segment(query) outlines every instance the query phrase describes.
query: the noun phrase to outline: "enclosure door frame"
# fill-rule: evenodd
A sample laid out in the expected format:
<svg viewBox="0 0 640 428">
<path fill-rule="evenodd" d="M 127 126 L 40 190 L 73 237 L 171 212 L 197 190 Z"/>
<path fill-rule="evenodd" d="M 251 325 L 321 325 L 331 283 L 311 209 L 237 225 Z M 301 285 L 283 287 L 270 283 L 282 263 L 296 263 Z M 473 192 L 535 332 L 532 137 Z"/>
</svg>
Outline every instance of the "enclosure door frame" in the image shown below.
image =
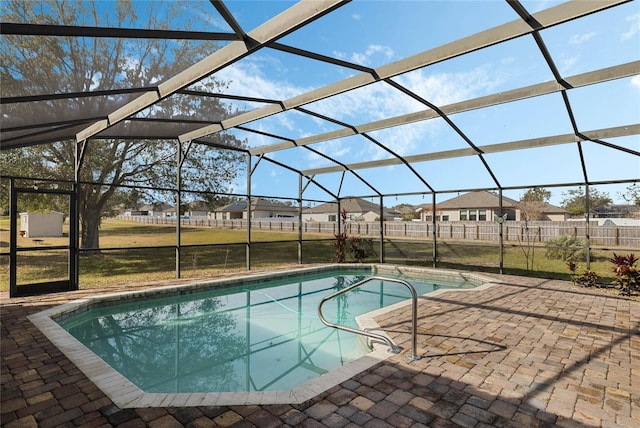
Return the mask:
<svg viewBox="0 0 640 428">
<path fill-rule="evenodd" d="M 14 179 L 10 179 L 10 246 L 9 275 L 10 297 L 15 297 L 53 292 L 78 290 L 78 229 L 76 196 L 78 188 L 73 184 L 73 190 L 28 188 L 15 187 Z M 67 245 L 42 247 L 18 248 L 17 241 L 18 229 L 17 225 L 18 213 L 18 198 L 19 194 L 44 194 L 65 195 L 69 197 L 69 239 Z M 17 261 L 18 253 L 43 249 L 44 248 L 51 250 L 68 250 L 68 278 L 63 280 L 25 284 L 17 285 Z"/>
</svg>

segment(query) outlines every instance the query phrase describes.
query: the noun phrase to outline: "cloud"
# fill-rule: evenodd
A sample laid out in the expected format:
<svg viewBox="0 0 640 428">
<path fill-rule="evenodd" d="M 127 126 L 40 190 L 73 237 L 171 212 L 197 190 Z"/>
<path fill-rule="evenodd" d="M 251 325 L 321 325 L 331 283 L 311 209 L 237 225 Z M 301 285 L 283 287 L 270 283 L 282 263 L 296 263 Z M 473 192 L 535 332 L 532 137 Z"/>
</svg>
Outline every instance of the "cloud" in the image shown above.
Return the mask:
<svg viewBox="0 0 640 428">
<path fill-rule="evenodd" d="M 340 51 L 333 51 L 333 55 L 340 59 L 344 59 L 357 64 L 365 66 L 370 66 L 373 62 L 378 63 L 387 63 L 395 56 L 395 52 L 391 47 L 380 45 L 374 45 L 368 45 L 364 52 L 354 52 L 348 53 Z M 378 56 L 383 56 L 383 60 L 377 60 Z M 376 61 L 372 60 L 376 59 Z"/>
<path fill-rule="evenodd" d="M 305 105 L 308 109 L 355 126 L 387 118 L 424 110 L 426 106 L 384 82 L 378 82 Z M 430 73 L 428 68 L 417 70 L 393 79 L 435 104 L 441 106 L 490 93 L 506 79 L 499 67 L 482 66 L 466 72 Z M 313 89 L 286 81 L 286 75 L 272 70 L 283 66 L 268 58 L 261 58 L 257 60 L 240 61 L 227 69 L 215 74 L 214 78 L 229 81 L 228 93 L 242 95 L 285 100 Z M 370 134 L 387 147 L 400 155 L 423 153 L 436 149 L 441 138 L 435 138 L 442 133 L 445 126 L 441 120 L 431 120 L 374 132 Z M 361 136 L 313 144 L 314 148 L 329 156 L 351 163 L 366 160 L 390 158 L 391 154 Z M 311 130 L 303 130 L 305 121 L 296 119 L 297 111 L 289 111 L 255 123 L 251 126 L 263 131 L 294 138 L 300 136 L 318 133 L 317 129 L 335 130 L 335 126 L 322 121 Z M 300 162 L 311 164 L 302 168 L 327 165 L 328 161 L 308 151 L 304 151 Z M 376 55 L 393 56 L 393 50 L 379 45 L 370 45 L 362 55 L 366 59 Z M 252 140 L 252 147 L 275 143 L 272 139 L 262 140 L 255 136 Z"/>
<path fill-rule="evenodd" d="M 284 80 L 273 81 L 267 78 L 262 70 L 268 70 L 282 76 L 286 75 L 287 71 L 281 62 L 267 56 L 260 56 L 247 61 L 242 61 L 231 65 L 214 74 L 214 78 L 228 82 L 229 86 L 227 92 L 236 95 L 275 99 L 287 99 L 306 91 L 312 88 L 298 87 Z"/>
<path fill-rule="evenodd" d="M 397 78 L 401 83 L 434 104 L 441 106 L 490 93 L 507 79 L 499 69 L 488 66 L 480 66 L 466 72 L 442 73 L 429 73 L 427 69 L 420 69 Z"/>
<path fill-rule="evenodd" d="M 559 67 L 560 74 L 567 74 L 571 69 L 578 61 L 579 58 L 577 56 L 573 56 L 569 57 L 563 54 L 562 54 L 557 57 L 556 62 Z"/>
<path fill-rule="evenodd" d="M 315 144 L 312 147 L 322 153 L 334 159 L 340 159 L 351 152 L 351 147 L 343 140 L 333 140 Z M 323 157 L 311 151 L 307 151 L 306 158 L 309 163 L 307 167 L 312 168 L 327 166 L 335 164 Z"/>
<path fill-rule="evenodd" d="M 388 61 L 389 60 L 394 57 L 394 50 L 391 48 L 387 46 L 377 45 L 369 45 L 366 51 L 366 57 L 370 57 L 376 54 L 380 53 L 386 57 Z"/>
<path fill-rule="evenodd" d="M 310 104 L 309 109 L 341 120 L 349 124 L 358 125 L 382 119 L 428 109 L 425 105 L 382 82 L 378 82 L 358 89 Z M 427 69 L 421 69 L 393 79 L 434 104 L 441 106 L 491 93 L 506 80 L 505 74 L 498 69 L 488 66 L 482 66 L 467 72 L 449 73 L 429 73 Z M 369 134 L 386 147 L 400 155 L 422 153 L 437 149 L 442 145 L 442 132 L 446 127 L 441 119 L 414 123 L 372 132 Z M 384 159 L 393 157 L 387 150 L 364 140 L 357 152 L 352 150 L 350 162 L 358 162 L 365 159 L 372 160 Z"/>
<path fill-rule="evenodd" d="M 628 30 L 621 34 L 621 40 L 624 41 L 631 39 L 640 31 L 640 14 L 636 14 L 626 17 L 626 20 L 632 24 Z"/>
<path fill-rule="evenodd" d="M 631 78 L 631 83 L 633 87 L 640 90 L 640 75 L 637 75 Z"/>
<path fill-rule="evenodd" d="M 225 92 L 235 95 L 277 100 L 285 100 L 311 90 L 311 87 L 297 86 L 285 80 L 273 80 L 266 75 L 264 70 L 268 70 L 278 76 L 286 76 L 286 71 L 281 62 L 267 56 L 263 56 L 256 59 L 253 58 L 249 61 L 242 61 L 232 65 L 214 74 L 213 78 L 229 83 Z M 290 131 L 296 128 L 290 115 L 284 114 L 273 116 L 280 126 Z M 251 111 L 262 106 L 258 104 L 234 101 L 234 105 L 241 110 Z M 260 126 L 261 130 L 267 132 L 274 132 L 274 129 L 264 129 Z"/>
<path fill-rule="evenodd" d="M 423 108 L 420 103 L 403 94 L 384 82 L 377 82 L 354 90 L 311 103 L 306 107 L 321 114 L 329 116 L 351 124 L 356 125 L 376 120 L 419 110 Z"/>
<path fill-rule="evenodd" d="M 352 14 L 351 16 L 353 20 L 358 21 L 360 21 L 362 18 L 363 17 L 359 14 Z"/>
<path fill-rule="evenodd" d="M 584 43 L 592 38 L 596 35 L 597 35 L 597 32 L 588 32 L 590 33 L 579 34 L 575 34 L 571 36 L 569 40 L 569 44 L 574 45 L 580 45 Z"/>
</svg>

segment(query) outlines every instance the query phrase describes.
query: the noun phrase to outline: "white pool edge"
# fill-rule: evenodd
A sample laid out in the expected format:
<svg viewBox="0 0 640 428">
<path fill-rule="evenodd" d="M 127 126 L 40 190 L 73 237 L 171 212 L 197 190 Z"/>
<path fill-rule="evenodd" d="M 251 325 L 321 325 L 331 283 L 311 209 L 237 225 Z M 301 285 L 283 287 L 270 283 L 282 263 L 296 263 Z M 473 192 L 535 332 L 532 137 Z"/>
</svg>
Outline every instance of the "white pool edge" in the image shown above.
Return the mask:
<svg viewBox="0 0 640 428">
<path fill-rule="evenodd" d="M 77 300 L 30 315 L 28 319 L 116 405 L 120 408 L 217 406 L 240 405 L 292 404 L 300 404 L 374 366 L 392 356 L 386 344 L 373 343 L 373 351 L 343 366 L 333 370 L 292 390 L 278 391 L 185 393 L 148 393 L 143 391 L 113 368 L 60 326 L 55 320 L 58 316 L 78 311 L 98 301 L 113 300 L 123 300 L 132 296 L 151 294 L 164 294 L 182 289 L 199 289 L 202 284 L 232 284 L 248 279 L 254 280 L 263 278 L 268 279 L 274 276 L 293 275 L 339 268 L 346 269 L 361 267 L 353 265 L 328 265 L 321 267 L 295 269 L 287 271 L 207 281 L 206 283 L 196 282 L 158 288 L 152 288 L 142 291 L 117 293 Z M 395 273 L 435 273 L 454 279 L 460 276 L 482 282 L 478 287 L 464 289 L 441 289 L 429 293 L 428 297 L 435 297 L 443 293 L 476 291 L 485 289 L 500 282 L 474 273 L 388 265 L 364 265 L 372 268 L 374 274 Z M 356 320 L 360 328 L 373 330 L 380 334 L 386 335 L 374 318 L 411 304 L 410 299 L 358 316 Z"/>
</svg>

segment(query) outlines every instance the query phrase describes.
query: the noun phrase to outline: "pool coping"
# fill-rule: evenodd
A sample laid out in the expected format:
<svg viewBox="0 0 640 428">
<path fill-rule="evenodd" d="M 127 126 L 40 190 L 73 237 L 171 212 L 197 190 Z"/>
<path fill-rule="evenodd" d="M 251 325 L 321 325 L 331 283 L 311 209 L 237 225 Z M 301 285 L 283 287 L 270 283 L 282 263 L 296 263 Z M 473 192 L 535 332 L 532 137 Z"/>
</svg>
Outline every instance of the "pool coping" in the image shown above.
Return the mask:
<svg viewBox="0 0 640 428">
<path fill-rule="evenodd" d="M 54 319 L 84 310 L 99 302 L 115 302 L 135 296 L 141 298 L 147 295 L 167 295 L 179 292 L 192 292 L 218 285 L 229 287 L 249 280 L 253 282 L 270 279 L 276 274 L 279 278 L 307 273 L 313 273 L 336 269 L 370 268 L 373 274 L 400 274 L 408 276 L 427 273 L 443 280 L 454 280 L 459 279 L 480 284 L 472 288 L 442 289 L 431 292 L 428 296 L 434 297 L 444 293 L 453 293 L 483 290 L 499 283 L 496 279 L 469 272 L 390 265 L 368 264 L 353 265 L 341 264 L 332 264 L 316 267 L 298 268 L 290 270 L 241 276 L 214 280 L 201 280 L 137 291 L 127 291 L 80 299 L 47 309 L 32 315 L 27 318 L 100 389 L 120 408 L 213 406 L 234 405 L 294 404 L 302 403 L 368 369 L 392 356 L 386 344 L 371 342 L 373 351 L 345 365 L 331 371 L 294 389 L 279 391 L 177 393 L 146 393 L 114 369 L 60 326 Z M 411 305 L 410 299 L 355 317 L 359 327 L 387 336 L 374 319 L 378 316 Z"/>
</svg>

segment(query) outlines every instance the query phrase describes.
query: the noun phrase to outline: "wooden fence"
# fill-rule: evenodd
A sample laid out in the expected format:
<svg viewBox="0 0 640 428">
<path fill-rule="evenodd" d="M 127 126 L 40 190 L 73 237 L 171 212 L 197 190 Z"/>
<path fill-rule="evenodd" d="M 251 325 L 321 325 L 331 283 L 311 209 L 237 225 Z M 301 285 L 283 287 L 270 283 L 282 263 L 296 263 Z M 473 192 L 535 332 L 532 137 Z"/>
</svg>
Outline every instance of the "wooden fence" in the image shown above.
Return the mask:
<svg viewBox="0 0 640 428">
<path fill-rule="evenodd" d="M 507 221 L 503 226 L 504 242 L 545 242 L 561 236 L 574 236 L 582 239 L 586 238 L 586 222 L 557 222 L 545 221 L 524 223 L 526 222 Z M 438 222 L 435 226 L 436 239 L 455 240 L 499 241 L 500 224 L 492 222 Z M 640 248 L 640 226 L 599 226 L 592 221 L 589 230 L 591 244 L 599 246 L 620 246 L 626 248 Z M 388 221 L 383 223 L 385 237 L 394 237 L 432 239 L 433 223 Z M 241 229 L 247 229 L 247 220 L 216 220 L 203 217 L 197 218 L 180 219 L 183 226 Z M 293 232 L 298 232 L 298 220 L 256 219 L 251 222 L 251 229 Z M 346 222 L 343 228 L 349 235 L 376 237 L 380 236 L 380 222 L 361 222 Z M 302 227 L 303 233 L 336 234 L 337 230 L 337 222 L 303 222 Z M 175 225 L 176 218 L 148 216 L 118 216 L 118 219 L 132 220 L 141 223 L 163 225 Z"/>
</svg>

